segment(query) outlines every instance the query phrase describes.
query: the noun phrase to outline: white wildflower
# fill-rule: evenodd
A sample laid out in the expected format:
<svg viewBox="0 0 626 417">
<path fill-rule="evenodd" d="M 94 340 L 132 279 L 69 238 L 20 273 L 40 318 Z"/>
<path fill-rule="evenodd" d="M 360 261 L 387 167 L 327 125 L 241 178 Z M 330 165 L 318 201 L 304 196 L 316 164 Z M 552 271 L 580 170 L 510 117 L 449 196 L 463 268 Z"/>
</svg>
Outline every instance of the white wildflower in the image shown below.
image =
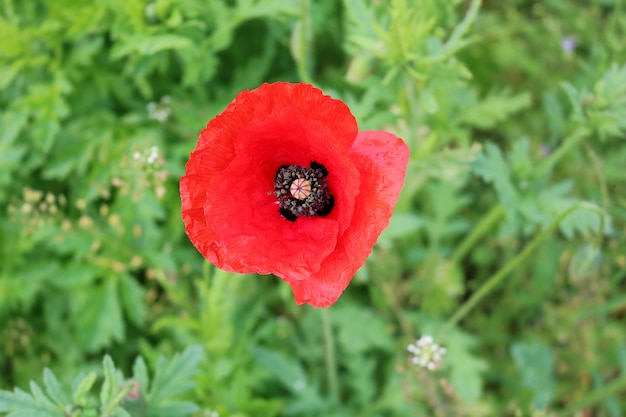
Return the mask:
<svg viewBox="0 0 626 417">
<path fill-rule="evenodd" d="M 149 102 L 146 107 L 148 114 L 149 118 L 163 123 L 169 118 L 171 114 L 171 110 L 169 106 L 170 100 L 169 96 L 163 96 L 158 103 L 154 102 Z"/>
<path fill-rule="evenodd" d="M 441 364 L 443 356 L 446 352 L 446 349 L 435 343 L 431 335 L 424 335 L 414 343 L 408 345 L 407 350 L 414 356 L 410 359 L 414 364 L 432 371 L 438 368 Z"/>
</svg>

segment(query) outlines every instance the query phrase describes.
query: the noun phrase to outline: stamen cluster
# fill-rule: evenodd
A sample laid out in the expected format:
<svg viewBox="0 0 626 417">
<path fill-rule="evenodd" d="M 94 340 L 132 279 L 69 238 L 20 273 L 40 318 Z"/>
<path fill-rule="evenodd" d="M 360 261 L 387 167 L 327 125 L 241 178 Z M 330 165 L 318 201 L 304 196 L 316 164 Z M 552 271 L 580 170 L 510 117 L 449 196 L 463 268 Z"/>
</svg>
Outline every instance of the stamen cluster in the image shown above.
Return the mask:
<svg viewBox="0 0 626 417">
<path fill-rule="evenodd" d="M 328 170 L 322 165 L 316 162 L 311 162 L 309 168 L 298 165 L 284 165 L 278 168 L 275 178 L 274 191 L 280 205 L 279 212 L 284 219 L 294 222 L 300 216 L 306 216 L 311 217 L 315 215 L 325 216 L 330 213 L 334 205 L 334 199 L 328 188 Z"/>
</svg>

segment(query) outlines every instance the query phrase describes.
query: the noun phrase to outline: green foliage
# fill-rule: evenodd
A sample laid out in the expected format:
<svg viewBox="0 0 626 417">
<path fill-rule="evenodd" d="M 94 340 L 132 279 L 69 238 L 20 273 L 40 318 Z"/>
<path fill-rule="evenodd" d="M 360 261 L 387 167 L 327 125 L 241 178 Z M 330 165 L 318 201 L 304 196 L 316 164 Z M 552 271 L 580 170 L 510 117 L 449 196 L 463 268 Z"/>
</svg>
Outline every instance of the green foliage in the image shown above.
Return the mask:
<svg viewBox="0 0 626 417">
<path fill-rule="evenodd" d="M 524 386 L 532 392 L 533 404 L 538 408 L 542 408 L 549 404 L 553 396 L 555 383 L 554 378 L 554 361 L 549 347 L 538 342 L 530 343 L 521 342 L 514 344 L 511 348 L 511 353 L 520 372 Z"/>
<path fill-rule="evenodd" d="M 626 24 L 624 0 L 518 2 L 371 0 L 319 2 L 308 0 L 112 0 L 104 2 L 66 0 L 0 1 L 0 269 L 0 389 L 0 415 L 17 416 L 410 416 L 482 416 L 623 415 L 626 409 L 624 348 L 626 188 L 626 121 Z M 405 185 L 390 225 L 338 304 L 325 311 L 295 306 L 288 285 L 271 277 L 235 276 L 206 265 L 183 233 L 177 183 L 200 129 L 240 91 L 277 80 L 312 82 L 349 105 L 361 129 L 390 130 L 408 142 L 412 152 Z M 448 349 L 440 366 L 433 372 L 412 364 L 405 346 L 426 333 Z"/>
<path fill-rule="evenodd" d="M 620 68 L 617 64 L 613 64 L 594 85 L 591 93 L 585 89 L 578 90 L 572 85 L 566 81 L 563 85 L 569 97 L 573 110 L 573 120 L 592 128 L 597 132 L 601 139 L 608 137 L 623 137 L 626 132 L 626 123 L 623 116 L 626 111 L 626 65 Z"/>
<path fill-rule="evenodd" d="M 82 416 L 117 417 L 133 417 L 188 416 L 197 411 L 197 406 L 189 402 L 174 399 L 196 386 L 192 379 L 197 373 L 197 366 L 202 356 L 202 349 L 198 347 L 191 347 L 176 355 L 168 362 L 163 356 L 157 361 L 154 377 L 150 380 L 145 361 L 140 356 L 135 360 L 132 377 L 128 379 L 124 378 L 122 372 L 116 368 L 110 356 L 105 356 L 103 361 L 102 382 L 98 397 L 94 392 L 95 386 L 98 377 L 95 371 L 81 376 L 74 382 L 72 391 L 67 391 L 53 373 L 47 367 L 43 374 L 43 390 L 35 381 L 30 383 L 30 394 L 17 388 L 13 392 L 0 390 L 0 412 L 8 412 L 7 417 L 29 416 L 34 417 L 78 417 Z"/>
</svg>

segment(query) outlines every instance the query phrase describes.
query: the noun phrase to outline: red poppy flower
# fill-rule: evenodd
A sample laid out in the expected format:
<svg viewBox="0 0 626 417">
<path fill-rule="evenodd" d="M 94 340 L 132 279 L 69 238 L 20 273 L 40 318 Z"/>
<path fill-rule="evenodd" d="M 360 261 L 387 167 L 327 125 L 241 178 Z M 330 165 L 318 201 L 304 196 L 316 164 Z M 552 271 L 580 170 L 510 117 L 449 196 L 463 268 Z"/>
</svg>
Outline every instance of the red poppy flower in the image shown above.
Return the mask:
<svg viewBox="0 0 626 417">
<path fill-rule="evenodd" d="M 408 148 L 402 140 L 387 132 L 371 131 L 358 132 L 356 120 L 343 102 L 326 96 L 318 89 L 306 84 L 281 83 L 263 85 L 256 89 L 240 93 L 200 134 L 197 147 L 191 154 L 180 184 L 183 218 L 189 238 L 202 255 L 218 267 L 231 272 L 277 275 L 291 285 L 297 304 L 307 303 L 317 307 L 327 307 L 335 302 L 347 286 L 355 273 L 365 262 L 376 240 L 388 223 L 403 184 L 408 160 Z"/>
</svg>

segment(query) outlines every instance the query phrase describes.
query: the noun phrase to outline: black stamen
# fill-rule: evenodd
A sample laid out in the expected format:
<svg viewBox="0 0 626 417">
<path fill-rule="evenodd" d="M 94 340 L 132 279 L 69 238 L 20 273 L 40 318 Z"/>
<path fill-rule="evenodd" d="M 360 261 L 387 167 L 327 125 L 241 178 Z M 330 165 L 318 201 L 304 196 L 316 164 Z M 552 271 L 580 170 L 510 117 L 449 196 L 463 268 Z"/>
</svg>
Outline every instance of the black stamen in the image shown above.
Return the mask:
<svg viewBox="0 0 626 417">
<path fill-rule="evenodd" d="M 280 215 L 282 216 L 287 220 L 291 222 L 295 222 L 297 220 L 297 216 L 295 215 L 289 210 L 285 208 L 280 208 L 279 211 Z"/>
<path fill-rule="evenodd" d="M 322 208 L 317 211 L 317 215 L 324 217 L 328 215 L 332 210 L 334 206 L 334 199 L 332 195 L 329 195 L 329 200 L 327 204 Z"/>
<path fill-rule="evenodd" d="M 322 172 L 322 176 L 328 176 L 328 170 L 323 165 L 313 161 L 310 162 L 311 169 L 318 170 L 319 170 Z"/>
</svg>

